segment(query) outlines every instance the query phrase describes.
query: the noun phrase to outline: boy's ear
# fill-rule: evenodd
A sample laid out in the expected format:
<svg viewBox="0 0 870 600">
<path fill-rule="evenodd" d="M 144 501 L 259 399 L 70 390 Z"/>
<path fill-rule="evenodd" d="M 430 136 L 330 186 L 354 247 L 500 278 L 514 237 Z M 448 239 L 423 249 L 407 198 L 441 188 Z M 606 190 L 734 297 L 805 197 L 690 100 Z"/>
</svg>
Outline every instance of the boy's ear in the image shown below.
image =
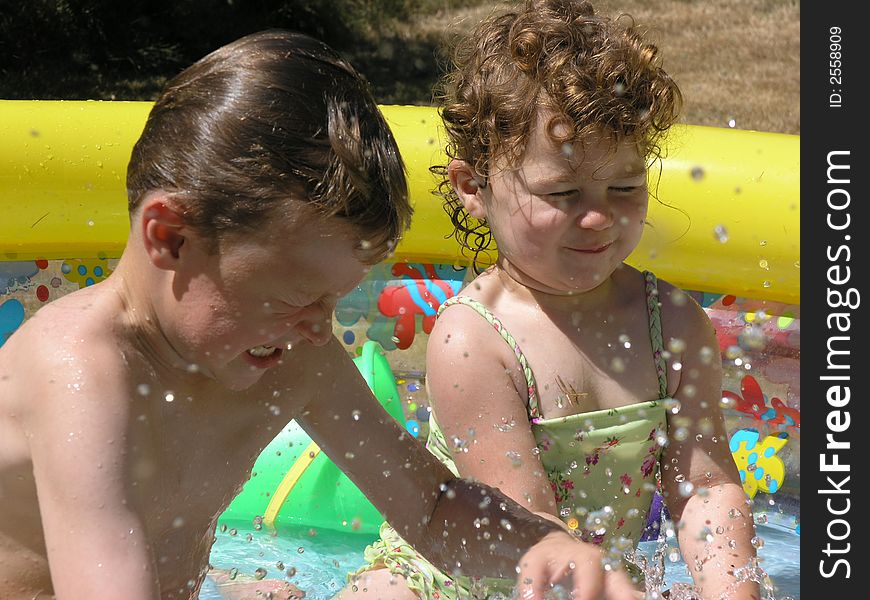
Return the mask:
<svg viewBox="0 0 870 600">
<path fill-rule="evenodd" d="M 448 176 L 460 200 L 469 214 L 478 219 L 486 219 L 486 209 L 480 191 L 486 187 L 484 181 L 466 161 L 455 159 L 448 164 Z"/>
<path fill-rule="evenodd" d="M 181 248 L 186 240 L 186 224 L 178 206 L 168 197 L 162 194 L 157 194 L 147 198 L 142 208 L 141 228 L 144 246 L 152 264 L 161 269 L 176 270 Z"/>
</svg>

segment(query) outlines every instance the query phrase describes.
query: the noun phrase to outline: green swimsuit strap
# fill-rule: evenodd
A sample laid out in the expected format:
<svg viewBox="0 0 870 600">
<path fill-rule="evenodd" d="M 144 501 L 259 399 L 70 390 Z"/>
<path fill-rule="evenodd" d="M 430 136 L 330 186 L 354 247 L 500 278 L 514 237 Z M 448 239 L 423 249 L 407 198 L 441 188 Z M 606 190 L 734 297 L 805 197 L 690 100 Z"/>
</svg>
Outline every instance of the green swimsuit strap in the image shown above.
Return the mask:
<svg viewBox="0 0 870 600">
<path fill-rule="evenodd" d="M 537 394 L 537 385 L 531 368 L 519 345 L 515 339 L 496 316 L 480 302 L 467 296 L 453 296 L 442 303 L 438 310 L 438 317 L 447 307 L 457 304 L 462 304 L 471 308 L 485 319 L 494 328 L 513 350 L 523 372 L 526 381 L 528 392 L 528 411 L 531 418 L 540 418 L 540 412 Z"/>
<path fill-rule="evenodd" d="M 665 359 L 663 337 L 661 323 L 661 307 L 656 276 L 651 271 L 643 271 L 644 275 L 650 337 L 659 385 L 659 399 L 668 398 L 667 379 L 667 365 Z"/>
</svg>

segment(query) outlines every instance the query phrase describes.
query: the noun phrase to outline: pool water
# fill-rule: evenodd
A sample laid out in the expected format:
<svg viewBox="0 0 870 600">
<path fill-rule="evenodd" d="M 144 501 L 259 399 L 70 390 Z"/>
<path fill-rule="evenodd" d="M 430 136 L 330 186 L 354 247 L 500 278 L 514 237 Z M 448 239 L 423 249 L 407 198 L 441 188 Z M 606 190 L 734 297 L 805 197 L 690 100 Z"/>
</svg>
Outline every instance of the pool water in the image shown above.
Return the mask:
<svg viewBox="0 0 870 600">
<path fill-rule="evenodd" d="M 371 540 L 369 536 L 350 535 L 326 530 L 282 529 L 278 535 L 273 536 L 264 530 L 258 531 L 227 530 L 217 533 L 217 540 L 213 547 L 210 560 L 213 567 L 227 570 L 238 569 L 239 573 L 253 576 L 257 569 L 265 569 L 267 578 L 288 580 L 307 593 L 306 600 L 325 600 L 331 598 L 344 587 L 347 574 L 363 564 L 362 551 Z M 765 542 L 758 552 L 760 566 L 768 573 L 774 585 L 773 596 L 777 599 L 790 598 L 800 600 L 799 570 L 800 538 L 791 528 L 772 523 L 756 525 L 757 534 Z M 665 588 L 678 583 L 691 584 L 692 580 L 683 561 L 671 562 L 666 557 Z M 220 593 L 207 579 L 199 596 L 199 600 L 221 600 Z M 641 542 L 640 550 L 651 559 L 656 547 L 656 541 Z M 676 548 L 676 541 L 670 540 L 668 545 Z"/>
</svg>

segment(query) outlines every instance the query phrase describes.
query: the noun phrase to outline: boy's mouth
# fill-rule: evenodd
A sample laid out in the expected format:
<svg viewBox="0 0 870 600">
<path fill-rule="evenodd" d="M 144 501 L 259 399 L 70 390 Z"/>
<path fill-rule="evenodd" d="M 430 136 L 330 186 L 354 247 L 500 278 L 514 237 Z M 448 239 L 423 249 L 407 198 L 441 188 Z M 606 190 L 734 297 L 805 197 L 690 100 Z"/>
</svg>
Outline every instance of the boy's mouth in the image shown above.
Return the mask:
<svg viewBox="0 0 870 600">
<path fill-rule="evenodd" d="M 252 366 L 259 369 L 266 369 L 275 366 L 280 362 L 283 352 L 282 348 L 265 345 L 261 345 L 248 349 L 243 355 L 248 363 Z"/>
<path fill-rule="evenodd" d="M 269 356 L 276 352 L 279 349 L 276 347 L 262 345 L 247 350 L 248 353 L 255 357 L 264 358 Z"/>
</svg>

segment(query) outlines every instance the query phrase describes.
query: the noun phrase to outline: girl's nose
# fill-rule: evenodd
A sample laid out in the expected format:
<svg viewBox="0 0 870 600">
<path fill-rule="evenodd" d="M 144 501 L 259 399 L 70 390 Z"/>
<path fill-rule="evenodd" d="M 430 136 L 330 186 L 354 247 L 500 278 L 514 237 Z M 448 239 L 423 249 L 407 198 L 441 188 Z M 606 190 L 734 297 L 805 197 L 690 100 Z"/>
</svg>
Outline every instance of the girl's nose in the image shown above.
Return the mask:
<svg viewBox="0 0 870 600">
<path fill-rule="evenodd" d="M 614 218 L 612 212 L 605 203 L 597 203 L 594 205 L 585 207 L 577 219 L 577 223 L 579 227 L 596 231 L 606 230 L 613 225 Z"/>
</svg>

